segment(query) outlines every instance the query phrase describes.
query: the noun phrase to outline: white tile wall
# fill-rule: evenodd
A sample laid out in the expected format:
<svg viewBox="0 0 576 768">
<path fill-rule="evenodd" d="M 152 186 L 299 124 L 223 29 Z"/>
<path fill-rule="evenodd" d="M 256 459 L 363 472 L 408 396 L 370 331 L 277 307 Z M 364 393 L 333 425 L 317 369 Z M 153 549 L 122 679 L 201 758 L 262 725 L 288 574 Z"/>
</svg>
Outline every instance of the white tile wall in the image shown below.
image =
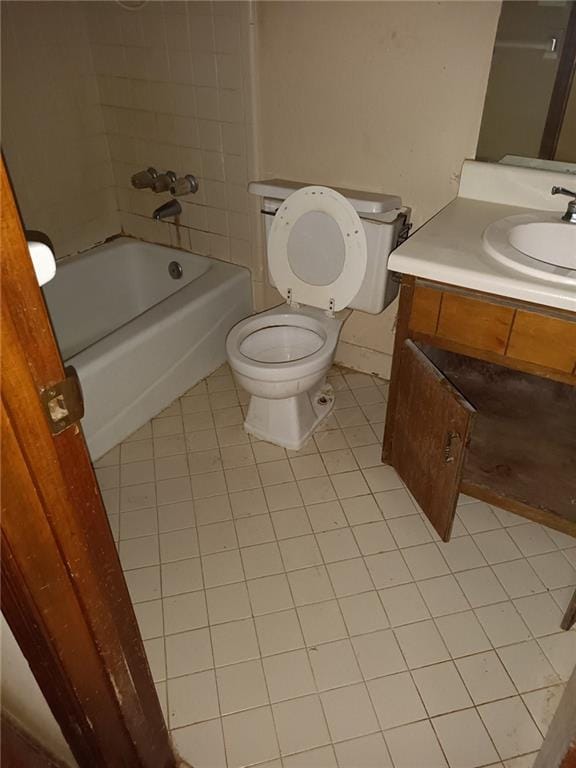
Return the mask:
<svg viewBox="0 0 576 768">
<path fill-rule="evenodd" d="M 3 147 L 26 227 L 44 231 L 53 241 L 58 257 L 83 250 L 120 231 L 153 242 L 167 244 L 248 267 L 253 275 L 255 303 L 260 307 L 279 300 L 265 280 L 264 255 L 258 200 L 246 192 L 247 181 L 258 175 L 255 146 L 252 50 L 257 26 L 251 23 L 251 2 L 150 2 L 130 9 L 114 2 L 72 2 L 3 3 Z M 197 175 L 201 186 L 197 194 L 180 198 L 183 210 L 178 224 L 152 221 L 152 212 L 170 196 L 131 188 L 130 175 L 149 166 Z"/>
<path fill-rule="evenodd" d="M 99 97 L 82 3 L 72 2 L 2 2 L 2 146 L 25 228 L 44 232 L 52 240 L 57 258 L 86 248 L 120 231 L 112 168 Z"/>
<path fill-rule="evenodd" d="M 149 2 L 141 8 L 127 10 L 114 2 L 85 3 L 105 129 L 110 151 L 123 231 L 148 240 L 163 242 L 251 268 L 255 281 L 263 280 L 263 269 L 258 240 L 260 225 L 256 200 L 246 192 L 247 181 L 255 172 L 251 68 L 251 4 L 239 2 Z M 171 223 L 156 223 L 151 220 L 152 211 L 170 196 L 131 188 L 130 175 L 149 166 L 196 175 L 201 185 L 197 194 L 180 198 L 183 209 L 178 228 Z"/>
</svg>

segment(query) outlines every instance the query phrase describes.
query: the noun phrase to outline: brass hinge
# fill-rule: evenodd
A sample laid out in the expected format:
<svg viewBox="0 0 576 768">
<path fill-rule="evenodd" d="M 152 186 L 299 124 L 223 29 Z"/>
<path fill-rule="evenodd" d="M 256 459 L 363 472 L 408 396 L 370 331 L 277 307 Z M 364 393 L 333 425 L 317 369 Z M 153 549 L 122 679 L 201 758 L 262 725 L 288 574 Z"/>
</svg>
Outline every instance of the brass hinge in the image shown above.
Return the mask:
<svg viewBox="0 0 576 768">
<path fill-rule="evenodd" d="M 444 450 L 444 462 L 448 464 L 455 462 L 455 457 L 454 452 L 458 450 L 458 444 L 461 440 L 461 435 L 457 432 L 449 431 L 447 435 Z"/>
<path fill-rule="evenodd" d="M 52 434 L 57 435 L 77 423 L 84 416 L 84 405 L 81 387 L 76 371 L 71 365 L 65 368 L 66 378 L 41 390 L 40 395 L 41 402 L 45 411 Z"/>
</svg>

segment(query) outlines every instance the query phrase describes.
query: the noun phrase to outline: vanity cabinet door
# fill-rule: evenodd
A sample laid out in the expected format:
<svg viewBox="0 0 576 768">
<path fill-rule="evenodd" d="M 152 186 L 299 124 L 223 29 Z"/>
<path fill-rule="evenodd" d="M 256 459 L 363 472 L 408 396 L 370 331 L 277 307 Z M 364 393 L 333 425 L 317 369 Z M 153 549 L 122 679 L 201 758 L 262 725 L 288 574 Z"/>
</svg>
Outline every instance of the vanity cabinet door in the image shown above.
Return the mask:
<svg viewBox="0 0 576 768">
<path fill-rule="evenodd" d="M 463 464 L 475 411 L 473 407 L 410 339 L 406 339 L 400 349 L 400 361 L 397 384 L 397 398 L 391 425 L 392 433 L 390 461 L 444 541 L 449 541 L 459 492 Z"/>
</svg>

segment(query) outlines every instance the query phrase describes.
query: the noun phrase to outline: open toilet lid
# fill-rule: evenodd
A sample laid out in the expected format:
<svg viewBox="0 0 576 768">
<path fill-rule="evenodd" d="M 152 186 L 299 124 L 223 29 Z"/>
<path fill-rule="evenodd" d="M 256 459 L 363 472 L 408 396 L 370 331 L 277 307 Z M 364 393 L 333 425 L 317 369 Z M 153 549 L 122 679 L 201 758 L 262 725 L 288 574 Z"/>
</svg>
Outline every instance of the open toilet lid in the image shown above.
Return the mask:
<svg viewBox="0 0 576 768">
<path fill-rule="evenodd" d="M 328 310 L 337 311 L 347 306 L 358 292 L 366 273 L 367 257 L 366 235 L 358 215 L 347 199 L 333 189 L 321 186 L 308 186 L 293 192 L 283 203 L 276 213 L 270 232 L 268 243 L 268 262 L 272 278 L 279 292 L 286 298 L 295 302 Z"/>
</svg>

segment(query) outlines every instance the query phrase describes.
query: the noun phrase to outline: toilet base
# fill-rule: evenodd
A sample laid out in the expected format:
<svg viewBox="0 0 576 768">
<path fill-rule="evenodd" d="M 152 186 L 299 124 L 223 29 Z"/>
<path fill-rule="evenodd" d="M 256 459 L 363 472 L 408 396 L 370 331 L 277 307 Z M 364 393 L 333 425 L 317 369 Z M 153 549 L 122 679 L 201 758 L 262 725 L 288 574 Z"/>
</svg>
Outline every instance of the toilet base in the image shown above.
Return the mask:
<svg viewBox="0 0 576 768">
<path fill-rule="evenodd" d="M 306 392 L 284 399 L 268 399 L 252 396 L 244 426 L 246 432 L 258 438 L 291 450 L 299 450 L 332 410 L 334 403 L 332 387 L 325 383 L 311 392 Z"/>
</svg>

